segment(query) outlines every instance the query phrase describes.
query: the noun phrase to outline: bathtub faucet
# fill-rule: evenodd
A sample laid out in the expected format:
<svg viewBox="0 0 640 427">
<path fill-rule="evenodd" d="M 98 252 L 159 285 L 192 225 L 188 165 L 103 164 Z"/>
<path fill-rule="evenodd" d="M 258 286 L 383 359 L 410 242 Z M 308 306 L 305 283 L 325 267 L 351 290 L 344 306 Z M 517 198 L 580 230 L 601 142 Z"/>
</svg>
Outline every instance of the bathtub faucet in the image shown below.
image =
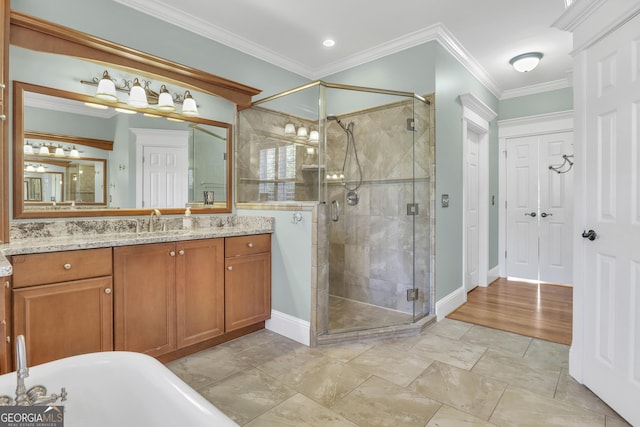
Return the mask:
<svg viewBox="0 0 640 427">
<path fill-rule="evenodd" d="M 66 400 L 67 396 L 66 388 L 62 388 L 59 395 L 54 393 L 49 396 L 46 395 L 46 387 L 37 385 L 27 390 L 25 384 L 25 380 L 29 375 L 29 370 L 27 364 L 27 358 L 25 340 L 23 334 L 16 337 L 16 343 L 17 385 L 16 390 L 15 405 L 21 406 L 40 405 L 47 405 L 52 404 L 60 399 L 61 402 Z M 4 396 L 0 400 L 0 404 L 14 404 Z"/>
</svg>

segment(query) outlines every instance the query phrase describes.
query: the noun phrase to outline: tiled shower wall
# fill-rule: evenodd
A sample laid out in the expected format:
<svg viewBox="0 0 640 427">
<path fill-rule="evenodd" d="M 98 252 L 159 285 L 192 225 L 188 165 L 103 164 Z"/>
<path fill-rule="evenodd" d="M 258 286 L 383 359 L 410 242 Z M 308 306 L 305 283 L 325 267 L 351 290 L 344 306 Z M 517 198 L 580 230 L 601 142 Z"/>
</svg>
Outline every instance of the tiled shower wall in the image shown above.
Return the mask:
<svg viewBox="0 0 640 427">
<path fill-rule="evenodd" d="M 363 184 L 357 189 L 360 199 L 356 206 L 347 205 L 346 191 L 341 182 L 329 182 L 328 202 L 335 200 L 340 204 L 340 219 L 336 222 L 329 220 L 329 294 L 409 313 L 413 312 L 413 303 L 407 300 L 407 289 L 412 288 L 415 281 L 419 296 L 417 312 L 431 313 L 433 260 L 432 253 L 433 207 L 435 150 L 432 114 L 430 106 L 417 101 L 410 100 L 339 117 L 345 125 L 352 120 L 358 158 L 361 164 Z M 347 139 L 344 131 L 334 122 L 329 122 L 327 137 L 327 169 L 329 174 L 342 169 Z M 352 154 L 348 161 L 352 166 L 344 176 L 349 188 L 355 187 L 357 176 L 354 159 Z M 411 203 L 418 203 L 418 215 L 408 215 L 407 206 Z M 415 131 L 407 130 L 407 119 L 415 118 Z"/>
<path fill-rule="evenodd" d="M 434 313 L 435 291 L 434 287 L 435 231 L 434 213 L 435 165 L 435 113 L 433 97 L 429 95 L 430 105 L 412 100 L 358 112 L 339 117 L 346 124 L 353 119 L 357 150 L 363 173 L 363 184 L 358 190 L 360 201 L 355 207 L 346 205 L 344 188 L 340 182 L 329 181 L 327 202 L 339 200 L 341 208 L 341 220 L 332 222 L 328 204 L 318 204 L 312 279 L 311 326 L 313 343 L 317 336 L 327 333 L 328 294 L 336 295 L 411 313 L 414 307 L 406 299 L 406 289 L 412 286 L 415 273 L 415 285 L 420 290 L 416 313 Z M 284 125 L 290 122 L 312 128 L 316 123 L 263 108 L 252 107 L 239 113 L 236 146 L 237 202 L 260 202 L 259 187 L 260 149 L 290 145 L 295 139 L 283 137 Z M 298 146 L 296 154 L 296 201 L 318 200 L 317 152 L 309 155 L 305 146 Z M 341 172 L 347 137 L 335 122 L 329 122 L 327 133 L 327 164 L 322 173 Z M 418 216 L 407 216 L 407 204 L 415 200 L 419 208 Z M 407 118 L 415 118 L 415 132 L 407 131 Z M 352 167 L 346 174 L 346 180 L 354 179 Z"/>
</svg>

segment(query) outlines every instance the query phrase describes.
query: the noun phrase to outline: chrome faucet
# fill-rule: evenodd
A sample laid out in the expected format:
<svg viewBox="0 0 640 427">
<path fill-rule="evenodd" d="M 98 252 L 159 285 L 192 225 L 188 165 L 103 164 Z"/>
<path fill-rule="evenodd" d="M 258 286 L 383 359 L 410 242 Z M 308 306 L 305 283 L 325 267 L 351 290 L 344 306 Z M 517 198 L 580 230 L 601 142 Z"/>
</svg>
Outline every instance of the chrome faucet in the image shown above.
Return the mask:
<svg viewBox="0 0 640 427">
<path fill-rule="evenodd" d="M 25 380 L 29 375 L 29 370 L 27 365 L 27 361 L 25 339 L 23 335 L 19 335 L 16 339 L 16 345 L 17 383 L 15 404 L 19 406 L 24 406 L 29 405 L 29 399 L 27 395 L 27 390 L 25 384 Z"/>
<path fill-rule="evenodd" d="M 155 208 L 151 211 L 149 222 L 149 229 L 148 227 L 149 232 L 154 232 L 155 228 L 154 217 L 158 218 L 161 216 L 161 212 L 159 209 Z"/>
<path fill-rule="evenodd" d="M 29 370 L 27 364 L 27 358 L 25 340 L 23 335 L 16 336 L 16 345 L 17 383 L 15 401 L 15 405 L 21 406 L 42 405 L 52 404 L 60 399 L 61 402 L 66 400 L 67 396 L 66 390 L 63 386 L 59 395 L 54 393 L 49 396 L 46 395 L 46 387 L 39 385 L 34 386 L 27 390 L 25 384 L 25 380 L 29 375 Z M 0 405 L 5 406 L 10 405 L 14 405 L 14 400 L 7 396 L 0 396 Z"/>
</svg>

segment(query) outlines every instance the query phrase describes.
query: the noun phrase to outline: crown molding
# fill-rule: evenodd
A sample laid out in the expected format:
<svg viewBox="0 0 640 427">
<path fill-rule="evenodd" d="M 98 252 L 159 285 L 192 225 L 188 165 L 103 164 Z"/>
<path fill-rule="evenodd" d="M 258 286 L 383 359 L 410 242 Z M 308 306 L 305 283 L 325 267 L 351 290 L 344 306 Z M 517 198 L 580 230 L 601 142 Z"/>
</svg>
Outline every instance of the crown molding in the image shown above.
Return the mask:
<svg viewBox="0 0 640 427">
<path fill-rule="evenodd" d="M 572 85 L 569 78 L 568 78 L 558 80 L 524 87 L 511 90 L 504 91 L 499 99 L 502 100 L 546 92 L 556 90 L 572 87 Z"/>
<path fill-rule="evenodd" d="M 479 116 L 488 123 L 497 117 L 497 113 L 494 111 L 477 97 L 470 93 L 460 94 L 460 99 L 462 106 L 472 111 Z"/>
<path fill-rule="evenodd" d="M 317 80 L 332 74 L 349 69 L 400 51 L 432 41 L 436 41 L 471 73 L 477 79 L 499 99 L 502 92 L 498 85 L 470 54 L 442 24 L 437 24 L 421 29 L 335 62 L 320 69 L 313 69 L 240 36 L 205 21 L 199 18 L 185 13 L 178 8 L 161 3 L 157 3 L 152 0 L 113 0 L 116 2 L 224 45 L 312 80 Z"/>
</svg>

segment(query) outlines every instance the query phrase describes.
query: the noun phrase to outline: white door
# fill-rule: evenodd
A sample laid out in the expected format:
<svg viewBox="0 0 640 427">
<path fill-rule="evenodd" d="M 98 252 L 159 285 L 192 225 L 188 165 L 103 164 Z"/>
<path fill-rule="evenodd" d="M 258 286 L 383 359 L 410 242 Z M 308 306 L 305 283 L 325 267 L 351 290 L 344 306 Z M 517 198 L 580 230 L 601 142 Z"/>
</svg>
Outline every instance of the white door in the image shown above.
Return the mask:
<svg viewBox="0 0 640 427">
<path fill-rule="evenodd" d="M 507 276 L 534 280 L 538 280 L 538 167 L 538 136 L 527 136 L 513 139 L 507 142 L 507 197 L 506 266 Z"/>
<path fill-rule="evenodd" d="M 583 356 L 583 382 L 588 387 L 633 425 L 640 425 L 640 141 L 640 16 L 636 16 L 622 28 L 586 51 L 584 83 L 586 100 L 584 167 L 584 224 L 579 224 L 587 230 L 592 229 L 598 234 L 595 240 L 583 239 L 584 258 L 575 267 L 584 269 L 583 318 L 584 341 Z"/>
<path fill-rule="evenodd" d="M 184 148 L 144 146 L 143 151 L 143 207 L 155 208 L 178 207 L 183 207 L 187 201 L 188 191 L 187 177 L 188 165 Z"/>
<path fill-rule="evenodd" d="M 506 272 L 508 277 L 547 282 L 568 284 L 572 283 L 572 193 L 573 171 L 566 167 L 561 169 L 567 173 L 557 173 L 548 167 L 563 164 L 563 155 L 573 155 L 572 132 L 559 132 L 547 134 L 526 136 L 507 140 L 507 157 L 507 209 Z"/>
<path fill-rule="evenodd" d="M 479 282 L 479 200 L 480 186 L 479 157 L 480 135 L 468 128 L 467 133 L 466 173 L 465 176 L 467 181 L 465 195 L 466 199 L 465 208 L 465 214 L 466 218 L 465 225 L 466 252 L 465 257 L 465 291 L 468 292 L 478 286 Z"/>
<path fill-rule="evenodd" d="M 539 173 L 539 279 L 544 282 L 573 284 L 573 220 L 573 182 L 574 172 L 563 159 L 563 155 L 574 155 L 573 134 L 568 132 L 540 136 L 539 148 L 541 165 Z M 550 165 L 557 166 L 562 165 L 562 174 L 548 168 Z M 573 163 L 573 158 L 567 159 Z"/>
</svg>

